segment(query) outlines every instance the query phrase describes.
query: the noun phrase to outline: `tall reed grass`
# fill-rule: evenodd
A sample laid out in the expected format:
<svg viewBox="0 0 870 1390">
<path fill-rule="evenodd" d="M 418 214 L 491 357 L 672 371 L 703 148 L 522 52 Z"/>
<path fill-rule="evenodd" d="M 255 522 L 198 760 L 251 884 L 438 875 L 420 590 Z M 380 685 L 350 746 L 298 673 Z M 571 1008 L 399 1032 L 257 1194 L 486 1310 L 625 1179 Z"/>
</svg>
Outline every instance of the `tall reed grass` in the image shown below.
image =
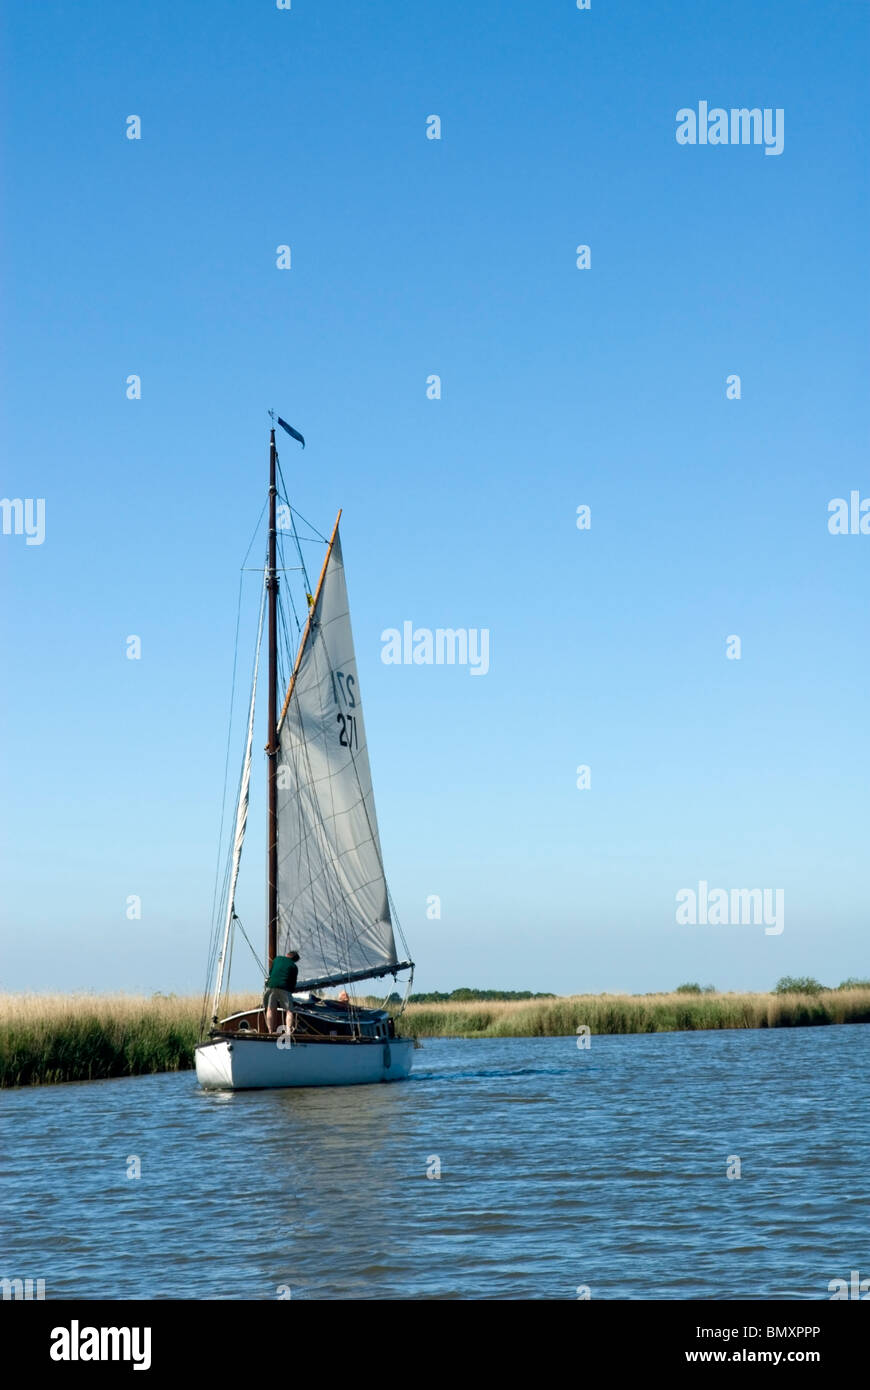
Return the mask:
<svg viewBox="0 0 870 1390">
<path fill-rule="evenodd" d="M 199 997 L 110 995 L 0 995 L 0 1087 L 95 1079 L 187 1069 L 193 1066 L 193 1049 L 198 1040 L 202 1001 Z M 248 995 L 230 999 L 228 1012 L 251 1005 Z"/>
<path fill-rule="evenodd" d="M 402 1017 L 402 1032 L 416 1036 L 502 1037 L 507 1036 L 563 1036 L 575 1033 L 579 1026 L 588 1026 L 592 1034 L 614 1034 L 800 1026 L 822 1024 L 870 1022 L 870 987 L 811 994 L 673 993 L 645 995 L 583 995 L 528 1002 L 459 1003 L 410 1005 Z"/>
<path fill-rule="evenodd" d="M 594 1034 L 609 1034 L 798 1026 L 870 1022 L 870 988 L 862 987 L 811 994 L 731 994 L 586 995 L 519 1001 L 426 1003 L 409 1005 L 401 1017 L 400 1032 L 413 1037 L 532 1037 L 572 1035 L 584 1024 Z M 198 1040 L 202 1003 L 200 997 L 105 995 L 0 995 L 0 1087 L 94 1079 L 187 1069 L 193 1066 L 193 1049 Z M 228 1000 L 227 1013 L 257 1006 L 261 1000 L 255 995 L 234 995 Z"/>
</svg>

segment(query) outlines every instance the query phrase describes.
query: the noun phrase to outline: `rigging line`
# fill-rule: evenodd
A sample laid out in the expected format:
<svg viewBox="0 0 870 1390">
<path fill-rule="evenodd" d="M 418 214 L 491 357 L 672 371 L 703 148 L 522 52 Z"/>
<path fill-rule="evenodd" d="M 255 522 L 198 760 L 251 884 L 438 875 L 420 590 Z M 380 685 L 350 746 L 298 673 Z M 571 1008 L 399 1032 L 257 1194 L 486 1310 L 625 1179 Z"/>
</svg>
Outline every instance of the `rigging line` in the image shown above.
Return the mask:
<svg viewBox="0 0 870 1390">
<path fill-rule="evenodd" d="M 208 984 L 203 1001 L 204 1014 L 203 1021 L 207 1017 L 211 993 L 211 981 L 216 973 L 216 965 L 219 948 L 220 938 L 216 923 L 209 949 L 207 975 Z M 225 909 L 228 890 L 231 860 L 231 852 L 228 846 L 224 875 L 219 902 L 219 921 L 225 917 Z"/>
<path fill-rule="evenodd" d="M 281 689 L 283 672 L 282 667 L 281 638 L 280 627 L 282 619 L 282 586 L 279 581 L 276 596 L 276 659 L 277 667 L 276 676 L 277 688 Z M 276 532 L 276 579 L 278 573 L 283 571 L 283 558 L 279 538 L 280 532 Z"/>
<path fill-rule="evenodd" d="M 289 497 L 285 496 L 283 499 L 291 510 L 306 525 L 310 527 L 315 534 L 315 538 L 323 543 L 328 544 L 328 538 L 321 534 L 316 526 L 305 518 L 290 502 Z M 280 466 L 279 461 L 278 469 L 282 484 L 286 488 Z M 308 540 L 313 538 L 304 538 Z"/>
<path fill-rule="evenodd" d="M 279 591 L 278 615 L 279 633 L 279 685 L 280 689 L 286 689 L 289 678 L 288 672 L 292 671 L 294 656 L 295 644 L 292 640 L 288 625 L 288 618 L 286 606 L 281 600 Z M 299 627 L 299 621 L 292 598 L 292 592 L 290 592 L 290 605 L 298 633 Z"/>
<path fill-rule="evenodd" d="M 216 868 L 212 907 L 212 922 L 214 925 L 218 881 L 222 856 L 223 834 L 224 828 L 232 725 L 237 669 L 243 576 L 240 572 L 237 603 L 230 705 L 225 756 L 224 782 Z"/>
<path fill-rule="evenodd" d="M 292 657 L 293 649 L 299 642 L 300 635 L 302 635 L 302 622 L 296 610 L 296 604 L 292 592 L 288 584 L 288 597 L 290 605 L 290 611 L 293 615 L 293 621 L 296 625 L 296 637 L 294 642 L 290 637 L 288 628 L 286 628 L 286 607 L 281 605 L 282 610 L 281 615 L 285 625 L 285 631 L 288 632 L 288 648 Z"/>
<path fill-rule="evenodd" d="M 280 621 L 281 629 L 280 635 L 282 639 L 284 652 L 288 662 L 292 667 L 295 645 L 287 623 L 286 614 L 282 613 Z"/>
<path fill-rule="evenodd" d="M 261 524 L 268 502 L 268 497 L 264 502 L 241 565 L 238 590 L 230 705 L 225 763 L 222 810 L 219 835 L 212 908 L 212 925 L 214 931 L 217 889 L 220 867 L 222 842 L 226 810 L 226 800 L 232 724 L 237 668 L 244 567 L 249 556 Z M 208 994 L 208 981 L 205 988 Z"/>
<path fill-rule="evenodd" d="M 297 612 L 292 587 L 288 584 L 286 591 L 295 624 L 296 624 L 297 633 L 301 632 L 301 624 Z M 278 543 L 279 557 L 286 572 L 300 572 L 300 567 L 286 567 L 285 561 L 286 559 L 284 551 L 284 536 L 282 532 L 278 532 Z M 302 568 L 301 571 L 305 577 L 307 585 L 307 576 Z M 282 607 L 279 601 L 279 610 Z"/>
<path fill-rule="evenodd" d="M 296 528 L 295 515 L 295 510 L 290 503 L 288 497 L 287 504 L 289 509 L 292 528 L 292 532 L 296 546 L 297 553 L 303 570 L 307 592 L 312 592 L 311 585 L 307 571 L 298 533 Z M 287 490 L 280 464 L 280 459 L 276 453 L 276 461 L 282 485 L 286 494 Z"/>
<path fill-rule="evenodd" d="M 279 686 L 286 687 L 287 673 L 292 657 L 289 650 L 288 635 L 282 620 L 279 632 L 278 665 L 278 672 Z"/>
<path fill-rule="evenodd" d="M 203 996 L 203 1013 L 201 1025 L 201 1036 L 208 1013 L 211 979 L 215 969 L 220 935 L 220 922 L 229 881 L 231 847 L 227 845 L 226 854 L 227 858 L 219 904 L 218 899 L 218 888 L 223 850 L 223 838 L 226 814 L 229 765 L 238 659 L 243 573 L 242 569 L 239 579 L 239 583 L 229 717 L 228 717 L 221 813 L 213 891 L 211 931 L 206 966 L 206 978 Z M 221 910 L 218 916 L 218 905 Z"/>
<path fill-rule="evenodd" d="M 224 875 L 219 904 L 219 921 L 225 917 L 231 870 L 232 854 L 232 847 L 228 845 Z M 213 943 L 210 948 L 208 964 L 208 977 L 209 983 L 216 974 L 217 961 L 220 945 L 220 933 L 215 929 Z M 210 982 L 203 1002 L 207 1018 L 211 994 Z"/>
<path fill-rule="evenodd" d="M 410 952 L 399 917 L 396 905 L 385 875 L 385 881 L 387 892 L 388 902 L 391 912 L 392 921 L 395 929 L 397 930 L 404 958 L 409 958 Z"/>
<path fill-rule="evenodd" d="M 228 955 L 226 977 L 226 984 L 223 991 L 224 1005 L 223 1011 L 219 1006 L 217 1011 L 219 1014 L 227 1009 L 229 1000 L 229 985 L 232 967 L 234 942 L 234 934 L 231 933 L 230 939 L 228 945 Z"/>
<path fill-rule="evenodd" d="M 401 1003 L 396 1016 L 400 1020 L 408 1004 L 413 986 L 414 976 L 415 971 L 413 965 L 410 970 L 409 977 L 406 985 L 404 997 L 402 998 Z"/>
<path fill-rule="evenodd" d="M 280 635 L 282 642 L 282 651 L 287 663 L 292 667 L 294 656 L 295 645 L 286 620 L 286 615 L 282 614 L 281 621 Z"/>
<path fill-rule="evenodd" d="M 218 939 L 216 934 L 210 970 L 217 970 L 212 1009 L 213 1014 L 218 1007 L 224 970 L 231 962 L 231 928 L 236 915 L 234 897 L 240 863 L 248 810 L 250 783 L 250 757 L 260 652 L 267 596 L 266 576 L 264 572 L 261 594 L 257 632 L 250 684 L 251 691 L 246 740 L 242 757 L 236 793 L 236 810 L 235 833 L 228 847 L 227 862 L 221 896 L 221 919 L 225 922 L 218 957 L 217 951 Z M 243 791 L 245 796 L 244 817 L 240 825 Z"/>
<path fill-rule="evenodd" d="M 251 550 L 268 504 L 268 495 L 263 504 L 260 514 L 249 544 L 242 562 L 242 567 L 244 567 Z"/>
<path fill-rule="evenodd" d="M 277 500 L 285 505 L 290 512 L 295 513 L 301 522 L 305 520 L 301 515 L 292 505 L 289 499 L 279 488 L 277 492 Z M 328 544 L 328 540 L 318 534 L 312 535 L 300 535 L 300 540 L 306 543 L 315 544 L 323 543 Z M 305 525 L 312 525 L 306 522 Z M 317 529 L 312 526 L 312 530 Z"/>
<path fill-rule="evenodd" d="M 262 960 L 253 946 L 245 930 L 242 921 L 237 915 L 234 920 L 237 925 L 250 949 L 256 963 L 264 976 L 267 974 Z"/>
</svg>

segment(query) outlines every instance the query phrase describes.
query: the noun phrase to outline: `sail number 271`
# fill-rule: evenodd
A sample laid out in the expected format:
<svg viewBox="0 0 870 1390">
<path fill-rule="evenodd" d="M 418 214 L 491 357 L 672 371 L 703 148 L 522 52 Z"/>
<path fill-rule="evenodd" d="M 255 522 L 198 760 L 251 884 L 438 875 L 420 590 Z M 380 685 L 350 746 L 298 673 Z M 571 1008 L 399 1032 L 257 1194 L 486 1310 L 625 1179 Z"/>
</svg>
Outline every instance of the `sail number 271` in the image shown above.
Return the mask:
<svg viewBox="0 0 870 1390">
<path fill-rule="evenodd" d="M 331 672 L 333 697 L 340 710 L 336 717 L 340 730 L 339 739 L 340 745 L 352 751 L 359 748 L 359 741 L 357 717 L 349 712 L 356 708 L 356 700 L 354 691 L 355 679 L 353 675 L 337 671 Z"/>
</svg>

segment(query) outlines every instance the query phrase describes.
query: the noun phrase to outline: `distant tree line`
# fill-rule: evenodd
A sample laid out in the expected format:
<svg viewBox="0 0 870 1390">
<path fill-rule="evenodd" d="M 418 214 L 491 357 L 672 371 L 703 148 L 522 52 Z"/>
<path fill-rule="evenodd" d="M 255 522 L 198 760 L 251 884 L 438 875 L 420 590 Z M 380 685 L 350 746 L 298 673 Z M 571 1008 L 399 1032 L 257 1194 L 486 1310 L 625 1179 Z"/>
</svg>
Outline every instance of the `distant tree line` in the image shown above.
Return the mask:
<svg viewBox="0 0 870 1390">
<path fill-rule="evenodd" d="M 812 977 L 796 977 L 786 976 L 779 979 L 772 993 L 779 994 L 799 993 L 816 994 L 860 988 L 870 988 L 870 980 L 851 977 L 835 987 L 826 986 Z"/>
<path fill-rule="evenodd" d="M 528 991 L 515 991 L 488 989 L 477 989 L 462 987 L 449 992 L 433 992 L 414 994 L 410 996 L 409 1002 L 414 1003 L 496 1001 L 543 999 L 550 999 L 558 997 L 552 993 L 535 993 Z"/>
<path fill-rule="evenodd" d="M 450 992 L 433 992 L 410 994 L 409 1003 L 424 1003 L 494 1001 L 519 1001 L 558 998 L 553 992 L 515 991 L 461 987 Z M 870 979 L 849 978 L 835 987 L 826 986 L 812 977 L 799 977 L 783 976 L 774 986 L 772 993 L 779 995 L 796 993 L 816 994 L 854 989 L 870 989 Z M 716 987 L 712 984 L 701 985 L 696 982 L 686 982 L 677 986 L 674 992 L 678 994 L 701 995 L 717 993 Z M 403 997 L 394 991 L 387 999 L 387 1004 L 400 1005 Z"/>
<path fill-rule="evenodd" d="M 870 988 L 870 980 L 851 977 L 835 987 L 825 986 L 813 977 L 797 977 L 785 976 L 780 978 L 771 992 L 778 995 L 795 993 L 816 994 L 861 988 L 865 989 Z M 700 986 L 697 982 L 679 984 L 674 992 L 684 994 L 701 994 L 716 993 L 715 986 L 711 985 Z"/>
</svg>

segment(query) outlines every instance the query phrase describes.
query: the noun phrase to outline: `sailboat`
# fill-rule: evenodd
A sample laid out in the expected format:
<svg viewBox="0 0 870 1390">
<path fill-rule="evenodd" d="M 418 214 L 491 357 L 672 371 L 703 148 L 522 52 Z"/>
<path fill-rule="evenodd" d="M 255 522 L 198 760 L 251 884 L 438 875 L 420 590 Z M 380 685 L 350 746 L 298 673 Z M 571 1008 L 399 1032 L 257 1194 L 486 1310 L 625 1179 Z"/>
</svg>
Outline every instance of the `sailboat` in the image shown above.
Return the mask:
<svg viewBox="0 0 870 1390">
<path fill-rule="evenodd" d="M 395 936 L 408 954 L 388 892 L 379 837 L 339 531 L 340 511 L 330 537 L 316 589 L 307 596 L 308 611 L 284 697 L 279 709 L 278 666 L 279 588 L 277 507 L 279 467 L 273 413 L 269 447 L 268 546 L 243 761 L 220 938 L 209 1020 L 205 1014 L 195 1060 L 198 1082 L 206 1089 L 225 1089 L 341 1085 L 398 1081 L 410 1075 L 416 1043 L 399 1034 L 392 1009 L 358 1005 L 353 993 L 356 983 L 410 971 L 409 992 L 414 962 L 400 957 Z M 265 612 L 267 616 L 267 871 L 266 972 L 276 957 L 298 952 L 298 982 L 275 1033 L 269 1033 L 263 1006 L 220 1017 L 237 918 L 235 896 L 247 820 L 259 661 Z M 278 416 L 278 424 L 305 447 L 302 436 Z M 338 997 L 325 997 L 323 990 L 348 985 Z M 297 543 L 295 514 L 288 506 Z"/>
</svg>

